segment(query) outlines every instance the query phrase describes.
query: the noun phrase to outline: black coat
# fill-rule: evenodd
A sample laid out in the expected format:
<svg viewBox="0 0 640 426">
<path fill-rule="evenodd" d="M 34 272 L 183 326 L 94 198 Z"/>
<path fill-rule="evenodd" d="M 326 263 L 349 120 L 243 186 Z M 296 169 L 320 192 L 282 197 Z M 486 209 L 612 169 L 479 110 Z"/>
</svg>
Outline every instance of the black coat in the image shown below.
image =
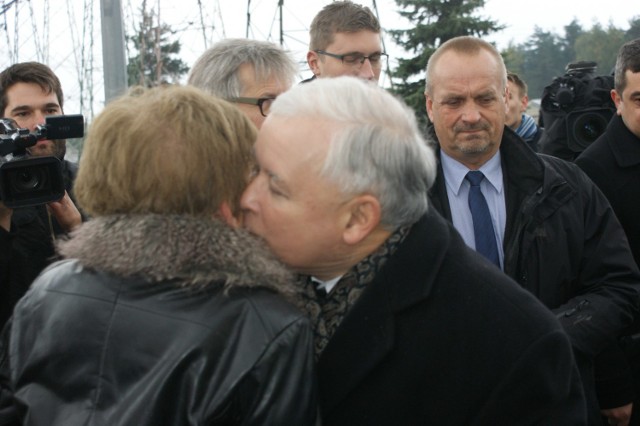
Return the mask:
<svg viewBox="0 0 640 426">
<path fill-rule="evenodd" d="M 520 139 L 509 129 L 505 129 L 500 150 L 504 177 L 507 218 L 504 241 L 504 272 L 517 281 L 557 314 L 570 338 L 577 355 L 585 365 L 581 368 L 589 400 L 594 404 L 595 398 L 590 364 L 594 357 L 613 344 L 637 316 L 640 303 L 640 273 L 633 259 L 623 230 L 607 200 L 601 192 L 576 165 L 557 158 L 537 154 L 526 148 Z M 450 220 L 451 216 L 442 170 L 440 166 L 438 177 L 431 191 L 431 197 L 437 209 Z M 597 414 L 597 404 L 590 412 Z"/>
<path fill-rule="evenodd" d="M 574 161 L 596 184 L 608 199 L 626 234 L 636 263 L 640 263 L 640 139 L 628 130 L 620 116 L 615 115 L 609 123 L 605 132 L 595 141 Z M 606 375 L 610 377 L 619 377 L 618 380 L 607 379 L 610 389 L 604 397 L 608 406 L 619 406 L 629 402 L 630 395 L 633 396 L 633 389 L 629 390 L 623 379 L 629 375 L 629 367 L 620 362 L 616 363 L 610 362 L 611 372 Z M 636 387 L 640 389 L 640 343 L 635 339 L 628 342 L 634 342 L 625 348 L 635 367 Z M 640 321 L 636 321 L 635 332 L 640 331 Z"/>
<path fill-rule="evenodd" d="M 575 162 L 596 184 L 610 201 L 611 205 L 624 229 L 629 241 L 636 263 L 640 264 L 640 139 L 628 130 L 620 116 L 615 115 L 609 123 L 606 131 L 579 156 Z"/>
<path fill-rule="evenodd" d="M 455 230 L 434 211 L 426 215 L 419 221 L 353 306 L 320 356 L 318 368 L 322 412 L 325 425 L 542 425 L 585 425 L 585 411 L 582 390 L 568 340 L 555 318 L 532 296 L 466 246 Z"/>
<path fill-rule="evenodd" d="M 17 301 L 24 295 L 33 281 L 41 271 L 55 259 L 54 240 L 51 236 L 59 237 L 66 234 L 52 215 L 50 218 L 45 205 L 15 208 L 12 215 L 10 232 L 0 228 L 0 329 L 9 318 Z M 62 172 L 65 189 L 75 204 L 75 198 L 73 192 L 73 185 L 78 169 L 76 163 L 62 160 Z"/>
<path fill-rule="evenodd" d="M 63 253 L 76 255 L 80 260 L 64 260 L 47 268 L 17 305 L 3 339 L 0 368 L 0 425 L 13 415 L 29 425 L 285 425 L 314 425 L 317 412 L 311 328 L 305 315 L 284 299 L 293 286 L 290 275 L 263 250 L 256 248 L 256 239 L 223 225 L 181 217 L 140 217 L 132 219 L 91 220 L 62 249 Z"/>
</svg>

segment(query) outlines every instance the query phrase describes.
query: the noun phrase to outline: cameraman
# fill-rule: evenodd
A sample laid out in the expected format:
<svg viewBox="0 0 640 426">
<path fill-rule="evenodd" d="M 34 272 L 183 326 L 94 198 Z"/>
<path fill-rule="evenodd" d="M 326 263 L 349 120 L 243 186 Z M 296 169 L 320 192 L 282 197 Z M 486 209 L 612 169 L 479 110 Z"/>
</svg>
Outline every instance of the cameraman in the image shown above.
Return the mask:
<svg viewBox="0 0 640 426">
<path fill-rule="evenodd" d="M 82 217 L 73 200 L 72 186 L 77 172 L 77 164 L 64 160 L 66 140 L 41 140 L 28 149 L 28 155 L 34 157 L 53 156 L 61 160 L 66 192 L 61 200 L 44 205 L 13 209 L 9 209 L 0 202 L 0 327 L 9 318 L 16 302 L 26 291 L 33 280 L 54 258 L 54 240 L 81 223 Z M 0 73 L 0 110 L 5 118 L 14 119 L 20 128 L 26 128 L 33 132 L 38 124 L 44 124 L 46 116 L 63 114 L 63 94 L 59 79 L 48 66 L 35 62 L 26 62 L 12 65 Z"/>
</svg>

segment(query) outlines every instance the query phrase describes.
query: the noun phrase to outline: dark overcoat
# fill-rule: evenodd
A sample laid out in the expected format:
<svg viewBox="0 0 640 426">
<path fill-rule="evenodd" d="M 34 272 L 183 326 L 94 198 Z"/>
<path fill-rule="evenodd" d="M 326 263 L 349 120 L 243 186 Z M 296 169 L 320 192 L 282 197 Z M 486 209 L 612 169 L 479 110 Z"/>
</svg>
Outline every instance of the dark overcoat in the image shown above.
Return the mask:
<svg viewBox="0 0 640 426">
<path fill-rule="evenodd" d="M 572 357 L 570 343 L 553 315 L 528 293 L 466 246 L 459 234 L 434 210 L 420 220 L 363 293 L 344 319 L 322 354 L 318 363 L 321 404 L 325 425 L 546 425 L 585 425 L 585 409 L 580 380 Z"/>
</svg>

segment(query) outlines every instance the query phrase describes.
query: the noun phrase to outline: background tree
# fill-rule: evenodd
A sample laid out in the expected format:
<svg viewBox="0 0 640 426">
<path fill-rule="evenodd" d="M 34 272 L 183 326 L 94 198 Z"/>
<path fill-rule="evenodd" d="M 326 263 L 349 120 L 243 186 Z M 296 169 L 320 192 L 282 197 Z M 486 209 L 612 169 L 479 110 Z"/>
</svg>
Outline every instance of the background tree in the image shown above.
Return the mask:
<svg viewBox="0 0 640 426">
<path fill-rule="evenodd" d="M 640 16 L 636 16 L 629 21 L 630 25 L 630 27 L 627 31 L 625 35 L 625 41 L 628 41 L 640 38 Z"/>
<path fill-rule="evenodd" d="M 620 47 L 624 43 L 625 32 L 611 24 L 605 31 L 599 24 L 595 24 L 590 31 L 584 33 L 579 36 L 575 43 L 575 58 L 579 61 L 595 61 L 598 66 L 596 72 L 599 74 L 610 74 L 614 67 L 617 53 Z"/>
<path fill-rule="evenodd" d="M 400 58 L 396 69 L 391 72 L 394 79 L 393 91 L 402 97 L 409 106 L 413 108 L 419 121 L 425 125 L 427 121 L 424 93 L 425 81 L 424 74 L 428 60 L 438 46 L 453 37 L 467 35 L 482 37 L 505 28 L 494 21 L 473 15 L 484 7 L 485 0 L 395 0 L 400 8 L 398 13 L 410 22 L 410 28 L 388 31 L 394 41 L 407 52 L 416 56 L 409 58 Z"/>
<path fill-rule="evenodd" d="M 179 40 L 171 41 L 170 39 L 174 34 L 170 26 L 160 22 L 159 13 L 152 9 L 147 12 L 145 0 L 141 7 L 141 17 L 140 26 L 133 36 L 127 36 L 127 51 L 131 44 L 135 52 L 133 56 L 129 55 L 127 69 L 129 85 L 139 85 L 150 87 L 168 83 L 177 83 L 188 71 L 190 67 L 178 57 L 181 47 Z"/>
<path fill-rule="evenodd" d="M 530 99 L 540 98 L 545 86 L 551 84 L 554 78 L 565 74 L 567 64 L 579 61 L 595 61 L 598 65 L 596 74 L 600 75 L 609 74 L 614 66 L 617 52 L 622 44 L 626 41 L 640 37 L 640 17 L 635 17 L 629 20 L 630 25 L 629 30 L 625 31 L 611 24 L 605 29 L 599 24 L 595 24 L 589 29 L 585 29 L 574 20 L 563 28 L 565 33 L 561 35 L 543 30 L 537 27 L 525 43 L 519 44 L 511 44 L 501 52 L 504 58 L 508 69 L 521 75 L 528 85 Z"/>
<path fill-rule="evenodd" d="M 514 69 L 511 63 L 506 63 L 508 69 L 516 72 L 523 77 L 529 87 L 529 98 L 537 98 L 541 97 L 543 88 L 551 82 L 553 78 L 564 74 L 565 67 L 568 63 L 573 61 L 572 49 L 568 49 L 564 40 L 555 33 L 544 31 L 538 27 L 534 27 L 534 33 L 523 46 L 523 53 L 525 58 L 521 69 Z"/>
</svg>

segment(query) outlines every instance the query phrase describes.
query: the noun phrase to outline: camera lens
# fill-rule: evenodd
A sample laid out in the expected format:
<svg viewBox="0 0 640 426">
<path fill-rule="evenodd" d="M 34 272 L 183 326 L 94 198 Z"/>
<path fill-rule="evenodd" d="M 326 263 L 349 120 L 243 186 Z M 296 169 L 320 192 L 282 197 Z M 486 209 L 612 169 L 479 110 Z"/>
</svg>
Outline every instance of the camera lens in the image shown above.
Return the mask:
<svg viewBox="0 0 640 426">
<path fill-rule="evenodd" d="M 608 122 L 606 118 L 601 114 L 590 112 L 582 115 L 577 119 L 574 125 L 574 134 L 579 143 L 586 145 L 588 145 L 597 139 L 606 129 Z"/>
<path fill-rule="evenodd" d="M 16 172 L 11 182 L 12 182 L 13 190 L 17 193 L 22 193 L 35 191 L 42 187 L 46 180 L 46 175 L 44 174 L 42 169 L 32 168 L 31 167 L 22 169 Z"/>
</svg>

